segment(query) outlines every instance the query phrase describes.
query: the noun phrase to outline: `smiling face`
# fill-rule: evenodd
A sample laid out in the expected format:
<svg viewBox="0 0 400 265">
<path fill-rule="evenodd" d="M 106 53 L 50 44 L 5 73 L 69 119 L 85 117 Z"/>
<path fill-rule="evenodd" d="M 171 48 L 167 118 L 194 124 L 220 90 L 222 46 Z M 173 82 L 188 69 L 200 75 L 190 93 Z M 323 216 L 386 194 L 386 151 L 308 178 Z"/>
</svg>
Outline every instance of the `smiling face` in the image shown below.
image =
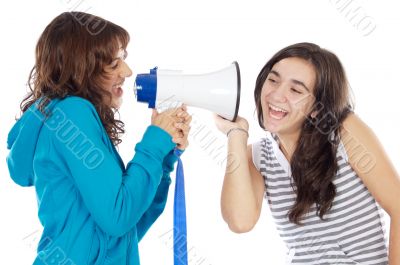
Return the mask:
<svg viewBox="0 0 400 265">
<path fill-rule="evenodd" d="M 111 103 L 111 107 L 118 109 L 121 106 L 122 102 L 123 91 L 122 87 L 126 77 L 130 77 L 133 73 L 125 61 L 127 54 L 126 49 L 120 48 L 114 59 L 110 65 L 105 66 L 105 71 L 107 74 L 107 78 L 104 82 L 104 87 L 107 91 L 111 93 L 112 97 Z"/>
<path fill-rule="evenodd" d="M 302 124 L 309 115 L 314 102 L 314 98 L 313 93 L 316 82 L 316 73 L 312 64 L 306 60 L 296 57 L 289 57 L 279 61 L 273 66 L 266 79 L 263 85 L 261 93 L 261 102 L 264 125 L 265 129 L 273 133 L 282 134 L 296 135 L 300 134 Z"/>
</svg>

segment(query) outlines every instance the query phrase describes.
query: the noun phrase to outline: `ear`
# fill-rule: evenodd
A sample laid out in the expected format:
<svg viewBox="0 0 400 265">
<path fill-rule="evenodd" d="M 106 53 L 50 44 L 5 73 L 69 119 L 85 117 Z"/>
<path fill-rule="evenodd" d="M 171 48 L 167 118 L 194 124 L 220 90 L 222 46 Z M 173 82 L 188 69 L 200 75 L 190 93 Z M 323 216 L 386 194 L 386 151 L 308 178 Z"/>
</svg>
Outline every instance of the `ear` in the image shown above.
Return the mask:
<svg viewBox="0 0 400 265">
<path fill-rule="evenodd" d="M 313 111 L 312 113 L 311 111 L 310 117 L 313 119 L 315 119 L 318 113 L 318 111 Z"/>
</svg>

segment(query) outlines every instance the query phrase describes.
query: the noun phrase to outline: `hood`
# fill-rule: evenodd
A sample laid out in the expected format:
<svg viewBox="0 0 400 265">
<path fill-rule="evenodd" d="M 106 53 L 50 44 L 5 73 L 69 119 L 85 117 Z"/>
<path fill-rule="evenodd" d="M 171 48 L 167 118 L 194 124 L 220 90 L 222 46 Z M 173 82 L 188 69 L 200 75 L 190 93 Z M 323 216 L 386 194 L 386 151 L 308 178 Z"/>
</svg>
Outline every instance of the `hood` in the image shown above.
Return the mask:
<svg viewBox="0 0 400 265">
<path fill-rule="evenodd" d="M 22 186 L 32 186 L 34 183 L 33 160 L 39 135 L 45 119 L 44 115 L 39 111 L 37 107 L 40 100 L 33 103 L 30 107 L 13 126 L 8 135 L 7 142 L 7 147 L 10 151 L 7 157 L 7 163 L 10 175 L 14 182 Z M 46 111 L 52 108 L 54 100 L 47 106 Z"/>
</svg>

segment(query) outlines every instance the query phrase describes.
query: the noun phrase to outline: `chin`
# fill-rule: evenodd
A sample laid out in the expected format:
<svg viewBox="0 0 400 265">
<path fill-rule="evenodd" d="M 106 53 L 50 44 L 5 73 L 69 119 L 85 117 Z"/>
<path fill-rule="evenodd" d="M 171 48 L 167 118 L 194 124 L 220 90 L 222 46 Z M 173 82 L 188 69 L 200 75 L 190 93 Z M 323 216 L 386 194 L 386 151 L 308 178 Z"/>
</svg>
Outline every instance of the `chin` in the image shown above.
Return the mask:
<svg viewBox="0 0 400 265">
<path fill-rule="evenodd" d="M 272 133 L 276 133 L 280 131 L 281 125 L 274 120 L 272 120 L 268 117 L 266 118 L 264 118 L 264 126 L 265 130 L 270 132 Z M 267 113 L 266 115 L 268 115 Z M 266 117 L 265 115 L 264 117 Z"/>
<path fill-rule="evenodd" d="M 122 98 L 115 100 L 113 100 L 112 105 L 113 108 L 118 109 L 120 108 L 123 102 Z"/>
<path fill-rule="evenodd" d="M 264 127 L 266 128 L 266 132 L 267 131 L 274 134 L 278 134 L 280 131 L 280 130 L 276 128 Z"/>
<path fill-rule="evenodd" d="M 279 128 L 280 130 L 279 126 L 272 125 L 272 124 L 267 121 L 264 121 L 264 127 L 266 131 L 273 133 L 277 133 L 280 131 Z"/>
</svg>

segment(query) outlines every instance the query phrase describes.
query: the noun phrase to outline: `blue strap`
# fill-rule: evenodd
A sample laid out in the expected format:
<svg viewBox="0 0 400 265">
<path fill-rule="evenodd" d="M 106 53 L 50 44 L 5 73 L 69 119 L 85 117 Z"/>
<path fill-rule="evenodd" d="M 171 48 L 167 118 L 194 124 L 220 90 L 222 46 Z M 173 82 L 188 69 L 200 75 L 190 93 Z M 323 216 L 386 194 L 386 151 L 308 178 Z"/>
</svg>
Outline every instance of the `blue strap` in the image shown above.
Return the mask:
<svg viewBox="0 0 400 265">
<path fill-rule="evenodd" d="M 184 175 L 183 166 L 180 157 L 183 151 L 175 148 L 175 153 L 178 157 L 178 163 L 176 173 L 176 178 L 174 200 L 174 214 L 173 219 L 174 226 L 173 233 L 174 255 L 174 265 L 188 265 L 187 248 L 187 237 L 186 214 L 185 198 Z"/>
</svg>

